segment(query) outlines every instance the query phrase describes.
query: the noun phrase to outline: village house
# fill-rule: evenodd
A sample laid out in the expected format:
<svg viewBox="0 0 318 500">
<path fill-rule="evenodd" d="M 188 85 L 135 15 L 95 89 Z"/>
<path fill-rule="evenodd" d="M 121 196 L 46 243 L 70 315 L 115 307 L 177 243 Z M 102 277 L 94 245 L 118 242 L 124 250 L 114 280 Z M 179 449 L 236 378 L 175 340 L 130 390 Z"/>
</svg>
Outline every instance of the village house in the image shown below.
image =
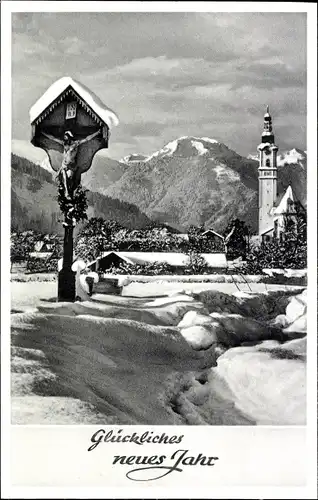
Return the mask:
<svg viewBox="0 0 318 500">
<path fill-rule="evenodd" d="M 219 249 L 226 250 L 225 244 L 225 240 L 224 236 L 223 236 L 212 229 L 210 228 L 205 231 L 202 234 L 203 237 L 207 238 L 209 242 L 214 243 L 214 246 Z"/>
<path fill-rule="evenodd" d="M 34 251 L 29 253 L 29 257 L 39 259 L 47 259 L 51 257 L 53 253 L 54 244 L 45 242 L 46 241 L 40 240 L 35 243 L 34 247 Z"/>
<path fill-rule="evenodd" d="M 172 252 L 123 252 L 109 251 L 107 252 L 103 252 L 98 258 L 87 264 L 87 268 L 100 273 L 104 272 L 112 267 L 119 267 L 120 264 L 139 265 L 145 265 L 149 264 L 160 263 L 169 265 L 176 274 L 182 274 L 183 270 L 190 262 L 190 256 L 184 253 Z M 220 271 L 225 270 L 228 266 L 225 253 L 202 253 L 201 255 L 209 268 L 213 271 Z"/>
</svg>

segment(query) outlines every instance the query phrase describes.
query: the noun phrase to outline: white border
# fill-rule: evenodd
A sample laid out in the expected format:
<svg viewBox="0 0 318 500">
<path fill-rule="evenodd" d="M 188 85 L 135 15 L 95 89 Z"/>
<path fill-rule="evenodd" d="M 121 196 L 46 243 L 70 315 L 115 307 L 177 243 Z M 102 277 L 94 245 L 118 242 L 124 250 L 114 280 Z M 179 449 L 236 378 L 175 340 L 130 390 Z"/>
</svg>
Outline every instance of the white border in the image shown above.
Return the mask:
<svg viewBox="0 0 318 500">
<path fill-rule="evenodd" d="M 1 67 L 2 71 L 1 114 L 1 200 L 2 204 L 1 219 L 2 252 L 1 257 L 2 289 L 1 316 L 3 338 L 2 347 L 2 365 L 3 375 L 1 380 L 2 394 L 2 449 L 3 453 L 2 466 L 2 483 L 4 496 L 15 498 L 121 498 L 148 498 L 173 496 L 170 492 L 159 487 L 148 492 L 144 488 L 130 492 L 129 487 L 119 490 L 102 488 L 86 490 L 79 488 L 58 489 L 54 488 L 10 488 L 10 397 L 10 352 L 9 331 L 10 291 L 7 286 L 10 282 L 9 247 L 10 221 L 9 213 L 10 201 L 10 165 L 11 143 L 11 114 L 11 12 L 94 12 L 98 11 L 109 12 L 308 12 L 307 57 L 307 79 L 308 83 L 307 102 L 308 201 L 308 247 L 309 282 L 308 287 L 308 313 L 310 320 L 308 326 L 308 434 L 307 462 L 309 479 L 307 488 L 270 488 L 266 489 L 252 488 L 218 488 L 211 491 L 199 491 L 196 497 L 215 498 L 291 498 L 316 498 L 317 484 L 317 408 L 316 404 L 317 370 L 317 230 L 316 226 L 317 218 L 317 118 L 316 114 L 317 96 L 317 52 L 316 48 L 317 32 L 317 6 L 309 3 L 233 2 L 87 2 L 62 2 L 47 1 L 39 2 L 3 1 L 1 5 Z M 177 498 L 187 498 L 189 491 L 180 491 Z"/>
<path fill-rule="evenodd" d="M 5 1 L 6 7 L 12 12 L 307 12 L 316 13 L 315 5 L 304 2 L 212 2 L 199 1 L 195 2 L 179 1 L 119 1 L 82 1 L 78 2 L 72 1 L 49 1 Z"/>
</svg>

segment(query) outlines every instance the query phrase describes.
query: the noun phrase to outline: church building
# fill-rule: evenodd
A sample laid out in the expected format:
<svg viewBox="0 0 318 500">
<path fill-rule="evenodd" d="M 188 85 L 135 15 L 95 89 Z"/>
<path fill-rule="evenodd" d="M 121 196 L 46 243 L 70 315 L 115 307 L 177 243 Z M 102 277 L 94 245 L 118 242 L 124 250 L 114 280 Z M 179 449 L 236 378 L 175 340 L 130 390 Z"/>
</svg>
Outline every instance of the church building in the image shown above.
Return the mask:
<svg viewBox="0 0 318 500">
<path fill-rule="evenodd" d="M 291 186 L 289 186 L 283 196 L 277 197 L 277 178 L 278 174 L 277 163 L 277 156 L 278 148 L 275 141 L 272 125 L 272 120 L 268 105 L 264 118 L 264 127 L 261 144 L 257 147 L 259 154 L 259 166 L 258 170 L 259 174 L 259 236 L 264 242 L 274 238 L 282 239 L 285 229 L 287 215 L 292 217 L 295 212 L 294 204 L 295 200 Z"/>
</svg>

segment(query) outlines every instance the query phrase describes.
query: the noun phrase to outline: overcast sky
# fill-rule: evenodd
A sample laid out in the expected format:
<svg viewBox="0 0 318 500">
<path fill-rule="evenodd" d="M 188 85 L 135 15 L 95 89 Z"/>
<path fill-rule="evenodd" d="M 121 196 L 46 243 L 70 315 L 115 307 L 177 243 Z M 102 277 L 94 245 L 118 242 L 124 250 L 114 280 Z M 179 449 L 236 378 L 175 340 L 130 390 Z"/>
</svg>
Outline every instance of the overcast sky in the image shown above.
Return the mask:
<svg viewBox="0 0 318 500">
<path fill-rule="evenodd" d="M 266 104 L 270 104 L 277 144 L 281 150 L 293 147 L 306 148 L 306 14 L 280 13 L 34 13 L 21 13 L 13 15 L 12 59 L 13 119 L 13 138 L 28 141 L 30 136 L 29 108 L 55 80 L 63 76 L 71 76 L 89 87 L 119 116 L 120 124 L 112 133 L 108 156 L 119 159 L 129 153 L 152 153 L 177 137 L 191 135 L 199 137 L 207 136 L 221 141 L 241 154 L 255 153 L 262 129 L 262 120 Z"/>
</svg>

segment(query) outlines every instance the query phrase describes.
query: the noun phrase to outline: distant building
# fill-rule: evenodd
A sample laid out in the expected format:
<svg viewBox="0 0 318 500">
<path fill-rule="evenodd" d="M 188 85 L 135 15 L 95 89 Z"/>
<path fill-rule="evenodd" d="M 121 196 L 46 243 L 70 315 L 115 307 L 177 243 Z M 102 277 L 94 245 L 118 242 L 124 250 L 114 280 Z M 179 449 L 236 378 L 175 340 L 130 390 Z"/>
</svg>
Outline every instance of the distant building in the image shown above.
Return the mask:
<svg viewBox="0 0 318 500">
<path fill-rule="evenodd" d="M 259 167 L 258 169 L 259 175 L 259 236 L 264 242 L 273 238 L 281 239 L 285 231 L 286 223 L 286 217 L 295 215 L 295 198 L 291 186 L 289 186 L 281 198 L 277 198 L 277 156 L 278 148 L 275 141 L 272 125 L 272 120 L 268 106 L 264 118 L 264 129 L 262 135 L 262 143 L 258 146 L 259 156 Z"/>
<path fill-rule="evenodd" d="M 29 253 L 29 257 L 39 259 L 47 259 L 51 257 L 53 253 L 53 249 L 54 245 L 46 242 L 42 240 L 40 240 L 35 243 L 34 247 L 34 251 Z"/>
<path fill-rule="evenodd" d="M 215 248 L 217 248 L 221 251 L 225 251 L 225 241 L 224 237 L 212 229 L 210 228 L 208 229 L 202 233 L 202 236 L 208 239 L 210 241 L 208 242 L 213 242 L 215 246 Z"/>
</svg>

